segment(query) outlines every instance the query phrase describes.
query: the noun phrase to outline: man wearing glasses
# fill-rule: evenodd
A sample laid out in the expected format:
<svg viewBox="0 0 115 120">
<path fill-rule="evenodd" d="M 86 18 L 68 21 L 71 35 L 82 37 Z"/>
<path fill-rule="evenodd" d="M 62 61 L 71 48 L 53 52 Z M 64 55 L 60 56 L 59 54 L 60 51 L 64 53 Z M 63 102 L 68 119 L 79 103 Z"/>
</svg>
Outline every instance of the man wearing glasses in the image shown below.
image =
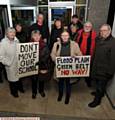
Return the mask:
<svg viewBox="0 0 115 120">
<path fill-rule="evenodd" d="M 113 76 L 115 72 L 115 52 L 114 54 L 115 50 L 115 38 L 112 37 L 111 33 L 111 29 L 109 25 L 107 24 L 103 24 L 100 28 L 99 36 L 96 38 L 96 42 L 95 51 L 93 62 L 91 74 L 92 79 L 95 80 L 96 80 L 96 91 L 94 95 L 95 96 L 93 101 L 87 105 L 90 107 L 92 107 L 92 108 L 97 106 L 100 105 L 103 95 L 104 96 L 106 88 L 108 82 Z"/>
</svg>

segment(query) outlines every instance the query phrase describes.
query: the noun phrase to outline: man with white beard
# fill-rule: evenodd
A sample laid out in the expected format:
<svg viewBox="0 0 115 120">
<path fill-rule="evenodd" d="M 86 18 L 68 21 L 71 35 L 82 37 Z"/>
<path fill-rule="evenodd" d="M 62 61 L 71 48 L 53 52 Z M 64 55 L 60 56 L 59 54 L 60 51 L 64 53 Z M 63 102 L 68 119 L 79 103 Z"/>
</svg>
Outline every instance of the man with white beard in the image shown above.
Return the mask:
<svg viewBox="0 0 115 120">
<path fill-rule="evenodd" d="M 92 64 L 92 58 L 94 53 L 95 45 L 96 32 L 93 30 L 93 26 L 91 22 L 90 21 L 86 21 L 88 22 L 84 23 L 83 30 L 82 28 L 79 32 L 78 30 L 78 35 L 76 41 L 79 45 L 81 51 L 83 55 L 90 55 L 91 57 L 91 66 Z M 91 87 L 91 80 L 90 76 L 88 77 L 87 78 L 86 76 L 85 81 L 88 87 Z"/>
</svg>

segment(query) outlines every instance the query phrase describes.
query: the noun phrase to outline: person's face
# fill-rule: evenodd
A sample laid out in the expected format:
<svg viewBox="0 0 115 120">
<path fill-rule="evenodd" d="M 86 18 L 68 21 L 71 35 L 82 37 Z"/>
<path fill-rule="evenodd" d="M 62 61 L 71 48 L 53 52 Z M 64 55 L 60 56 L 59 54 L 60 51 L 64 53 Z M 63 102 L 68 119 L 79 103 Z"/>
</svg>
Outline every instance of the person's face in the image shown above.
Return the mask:
<svg viewBox="0 0 115 120">
<path fill-rule="evenodd" d="M 61 35 L 62 41 L 65 42 L 63 43 L 68 42 L 69 38 L 69 33 L 65 31 L 65 33 L 64 31 Z"/>
<path fill-rule="evenodd" d="M 18 25 L 16 25 L 16 30 L 17 32 L 21 32 L 22 30 L 22 26 Z"/>
<path fill-rule="evenodd" d="M 88 23 L 84 24 L 84 32 L 88 33 L 89 32 L 92 30 L 92 24 L 91 23 Z"/>
<path fill-rule="evenodd" d="M 44 18 L 43 15 L 39 14 L 41 15 L 38 15 L 37 20 L 39 23 L 43 23 Z"/>
<path fill-rule="evenodd" d="M 79 19 L 77 18 L 72 18 L 72 23 L 76 24 L 77 23 Z"/>
<path fill-rule="evenodd" d="M 72 33 L 76 33 L 77 29 L 76 27 L 71 27 L 71 31 Z"/>
<path fill-rule="evenodd" d="M 35 42 L 39 42 L 41 37 L 42 36 L 38 33 L 34 33 L 36 34 L 33 34 L 32 38 L 34 41 Z"/>
<path fill-rule="evenodd" d="M 55 22 L 55 26 L 58 28 L 62 27 L 61 26 L 61 20 L 60 22 L 59 20 Z"/>
<path fill-rule="evenodd" d="M 14 39 L 16 35 L 17 34 L 13 31 L 11 31 L 7 33 L 7 38 L 8 36 L 9 40 L 12 40 L 10 41 L 14 40 Z"/>
<path fill-rule="evenodd" d="M 108 26 L 102 26 L 100 29 L 100 36 L 103 38 L 107 38 L 111 33 L 111 32 L 108 28 Z"/>
</svg>

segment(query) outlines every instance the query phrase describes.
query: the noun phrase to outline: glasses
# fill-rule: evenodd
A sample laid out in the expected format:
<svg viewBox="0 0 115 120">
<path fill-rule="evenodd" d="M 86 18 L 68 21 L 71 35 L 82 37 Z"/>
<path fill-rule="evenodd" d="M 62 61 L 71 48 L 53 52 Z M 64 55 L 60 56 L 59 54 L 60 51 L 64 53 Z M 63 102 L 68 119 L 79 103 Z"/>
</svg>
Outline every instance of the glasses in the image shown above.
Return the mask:
<svg viewBox="0 0 115 120">
<path fill-rule="evenodd" d="M 100 32 L 107 32 L 109 30 L 105 29 L 101 29 L 103 30 L 100 30 Z"/>
</svg>

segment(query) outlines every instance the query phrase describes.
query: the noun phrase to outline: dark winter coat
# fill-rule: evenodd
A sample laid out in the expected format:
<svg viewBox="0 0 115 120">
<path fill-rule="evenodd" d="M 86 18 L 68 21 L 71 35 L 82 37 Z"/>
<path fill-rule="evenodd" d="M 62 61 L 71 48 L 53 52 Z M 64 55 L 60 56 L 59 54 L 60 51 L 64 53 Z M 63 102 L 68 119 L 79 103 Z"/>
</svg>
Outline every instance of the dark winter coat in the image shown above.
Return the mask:
<svg viewBox="0 0 115 120">
<path fill-rule="evenodd" d="M 39 30 L 41 34 L 43 39 L 47 39 L 48 41 L 49 37 L 49 30 L 47 25 L 46 24 L 40 25 L 39 25 L 36 23 L 34 23 L 34 24 L 30 26 L 28 34 L 29 34 L 29 38 L 31 36 L 31 32 L 34 30 Z"/>
<path fill-rule="evenodd" d="M 49 66 L 48 64 L 50 56 L 50 52 L 47 45 L 45 43 L 43 47 L 43 48 L 40 49 L 39 54 L 39 69 L 42 70 L 48 70 Z"/>
<path fill-rule="evenodd" d="M 83 28 L 82 22 L 81 24 L 81 21 L 77 21 L 79 22 L 75 24 L 71 22 L 68 26 L 68 30 L 70 34 L 71 32 L 71 28 L 70 28 L 72 24 L 75 25 L 76 25 L 78 31 L 79 30 Z"/>
<path fill-rule="evenodd" d="M 20 43 L 24 43 L 27 42 L 27 35 L 25 31 L 20 31 L 22 32 L 16 32 L 16 36 L 19 40 Z"/>
<path fill-rule="evenodd" d="M 96 39 L 96 47 L 94 55 L 93 64 L 91 74 L 92 78 L 100 79 L 101 78 L 106 78 L 110 79 L 113 75 L 115 71 L 115 38 L 114 38 L 111 36 L 110 36 L 104 40 L 102 38 L 98 37 Z"/>
<path fill-rule="evenodd" d="M 63 28 L 58 29 L 55 27 L 51 30 L 50 43 L 50 48 L 51 50 L 55 42 L 57 42 L 57 38 L 60 38 L 61 34 L 63 30 Z"/>
<path fill-rule="evenodd" d="M 45 42 L 41 39 L 39 42 L 39 62 L 35 64 L 38 65 L 39 65 L 39 70 L 48 70 L 48 66 L 49 68 L 48 63 L 50 55 L 50 52 Z M 32 39 L 29 41 L 33 42 L 35 40 Z"/>
</svg>

